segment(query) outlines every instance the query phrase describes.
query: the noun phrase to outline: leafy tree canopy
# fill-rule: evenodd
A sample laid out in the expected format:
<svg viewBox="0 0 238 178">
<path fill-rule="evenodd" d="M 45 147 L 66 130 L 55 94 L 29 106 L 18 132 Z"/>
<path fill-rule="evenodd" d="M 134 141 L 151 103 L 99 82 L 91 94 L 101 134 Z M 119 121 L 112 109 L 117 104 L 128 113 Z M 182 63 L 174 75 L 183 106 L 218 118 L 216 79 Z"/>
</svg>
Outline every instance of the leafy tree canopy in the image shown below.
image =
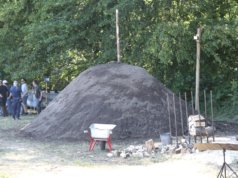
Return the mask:
<svg viewBox="0 0 238 178">
<path fill-rule="evenodd" d="M 189 91 L 194 89 L 195 73 L 196 44 L 193 38 L 196 32 L 197 27 L 202 27 L 201 52 L 201 89 L 216 90 L 216 99 L 222 103 L 230 101 L 237 105 L 238 75 L 238 45 L 237 41 L 238 25 L 238 2 L 234 0 L 169 0 L 165 1 L 159 0 L 102 0 L 41 0 L 0 0 L 0 75 L 2 79 L 14 80 L 24 76 L 27 80 L 38 79 L 42 80 L 47 75 L 51 78 L 51 89 L 62 89 L 75 77 L 90 66 L 111 61 L 116 59 L 115 18 L 115 9 L 119 9 L 121 54 L 123 62 L 143 67 L 170 88 L 177 92 Z"/>
</svg>

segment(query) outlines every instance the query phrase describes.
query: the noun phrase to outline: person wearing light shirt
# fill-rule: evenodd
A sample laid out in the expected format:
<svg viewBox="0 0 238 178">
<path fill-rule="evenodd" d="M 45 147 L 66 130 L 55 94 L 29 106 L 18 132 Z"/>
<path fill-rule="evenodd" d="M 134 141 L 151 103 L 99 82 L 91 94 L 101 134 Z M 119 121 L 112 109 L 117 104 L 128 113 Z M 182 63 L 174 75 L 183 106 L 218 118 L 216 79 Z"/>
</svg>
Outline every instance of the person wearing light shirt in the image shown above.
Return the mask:
<svg viewBox="0 0 238 178">
<path fill-rule="evenodd" d="M 22 93 L 21 94 L 22 100 L 22 104 L 23 110 L 22 114 L 28 114 L 27 108 L 27 104 L 28 92 L 28 87 L 26 83 L 26 81 L 23 77 L 21 80 L 21 89 Z"/>
</svg>

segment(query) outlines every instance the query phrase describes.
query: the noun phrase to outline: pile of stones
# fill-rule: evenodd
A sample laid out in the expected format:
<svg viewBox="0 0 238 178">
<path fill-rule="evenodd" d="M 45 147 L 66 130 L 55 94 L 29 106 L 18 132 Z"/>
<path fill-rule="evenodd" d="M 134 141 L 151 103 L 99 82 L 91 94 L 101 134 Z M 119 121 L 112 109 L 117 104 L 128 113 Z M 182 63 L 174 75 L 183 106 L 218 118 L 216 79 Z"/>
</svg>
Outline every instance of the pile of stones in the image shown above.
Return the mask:
<svg viewBox="0 0 238 178">
<path fill-rule="evenodd" d="M 194 153 L 195 151 L 194 146 L 193 148 L 193 143 L 189 143 L 187 140 L 183 139 L 182 139 L 177 142 L 179 143 L 175 143 L 170 145 L 162 145 L 160 151 L 160 153 L 165 154 L 167 153 L 172 154 L 189 153 Z"/>
<path fill-rule="evenodd" d="M 138 158 L 152 157 L 156 155 L 157 154 L 175 154 L 190 153 L 194 153 L 194 151 L 193 144 L 190 144 L 186 139 L 182 139 L 177 142 L 179 143 L 176 143 L 168 145 L 163 145 L 160 143 L 154 143 L 153 139 L 146 141 L 144 145 L 131 145 L 124 149 L 118 150 L 114 150 L 106 155 L 109 157 L 121 157 L 126 159 L 131 157 Z"/>
<path fill-rule="evenodd" d="M 114 150 L 106 155 L 109 157 L 120 157 L 124 158 L 135 157 L 139 158 L 150 157 L 152 153 L 154 155 L 156 150 L 152 150 L 151 152 L 148 152 L 145 147 L 146 146 L 140 145 L 131 145 L 125 149 L 119 150 Z"/>
</svg>

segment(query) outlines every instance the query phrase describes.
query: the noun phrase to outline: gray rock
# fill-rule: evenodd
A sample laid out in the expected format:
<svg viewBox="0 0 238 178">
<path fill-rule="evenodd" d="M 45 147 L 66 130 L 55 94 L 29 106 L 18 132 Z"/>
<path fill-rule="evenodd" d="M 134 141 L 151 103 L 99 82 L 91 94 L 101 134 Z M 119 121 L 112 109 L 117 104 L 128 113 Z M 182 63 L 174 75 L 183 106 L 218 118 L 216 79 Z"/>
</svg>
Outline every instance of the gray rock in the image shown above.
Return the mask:
<svg viewBox="0 0 238 178">
<path fill-rule="evenodd" d="M 127 148 L 126 147 L 126 151 L 131 152 L 133 152 L 135 150 L 135 146 L 131 145 Z"/>
<path fill-rule="evenodd" d="M 136 152 L 132 153 L 132 156 L 135 157 L 139 158 L 143 158 L 144 156 L 143 152 Z"/>
<path fill-rule="evenodd" d="M 125 158 L 126 158 L 126 153 L 125 152 L 121 152 L 120 155 L 120 157 Z"/>
<path fill-rule="evenodd" d="M 148 152 L 144 152 L 144 157 L 150 157 L 150 154 Z"/>
<path fill-rule="evenodd" d="M 111 158 L 112 157 L 114 156 L 113 153 L 107 153 L 107 157 Z"/>
</svg>

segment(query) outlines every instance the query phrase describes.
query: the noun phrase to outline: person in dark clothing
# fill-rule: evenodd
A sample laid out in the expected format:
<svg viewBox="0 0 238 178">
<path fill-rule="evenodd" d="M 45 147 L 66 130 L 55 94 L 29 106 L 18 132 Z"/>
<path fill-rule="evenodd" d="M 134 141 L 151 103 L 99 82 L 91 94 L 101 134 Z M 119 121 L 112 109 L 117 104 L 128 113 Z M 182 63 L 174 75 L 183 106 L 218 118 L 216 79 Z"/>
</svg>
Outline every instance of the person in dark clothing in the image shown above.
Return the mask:
<svg viewBox="0 0 238 178">
<path fill-rule="evenodd" d="M 10 91 L 11 86 L 8 85 L 8 81 L 7 80 L 3 80 L 3 85 L 5 85 L 6 86 L 8 90 L 7 101 L 6 100 L 7 112 L 8 116 L 11 115 L 12 115 L 12 101 L 10 97 L 9 99 Z"/>
<path fill-rule="evenodd" d="M 18 86 L 18 82 L 16 80 L 15 82 L 14 80 L 13 85 L 10 89 L 10 93 L 9 98 L 12 98 L 12 115 L 13 119 L 20 119 L 20 115 L 21 103 L 21 96 L 22 90 L 21 92 L 21 87 Z"/>
<path fill-rule="evenodd" d="M 37 80 L 33 80 L 32 85 L 33 85 L 33 89 L 36 99 L 38 100 L 36 110 L 37 108 L 37 111 L 38 115 L 41 111 L 41 107 L 42 97 L 42 91 Z"/>
<path fill-rule="evenodd" d="M 6 103 L 9 92 L 8 93 L 8 88 L 4 85 L 3 84 L 1 80 L 0 83 L 0 103 L 3 114 L 3 117 L 6 117 L 7 115 Z"/>
</svg>

